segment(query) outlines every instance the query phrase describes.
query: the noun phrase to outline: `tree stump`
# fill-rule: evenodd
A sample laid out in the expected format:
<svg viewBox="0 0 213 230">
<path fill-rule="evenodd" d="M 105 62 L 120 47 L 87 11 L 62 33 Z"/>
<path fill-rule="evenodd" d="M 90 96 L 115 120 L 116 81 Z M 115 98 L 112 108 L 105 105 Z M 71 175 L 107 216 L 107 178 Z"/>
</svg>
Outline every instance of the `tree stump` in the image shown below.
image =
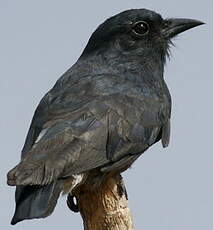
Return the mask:
<svg viewBox="0 0 213 230">
<path fill-rule="evenodd" d="M 99 186 L 95 189 L 91 189 L 88 184 L 83 185 L 73 194 L 76 198 L 77 202 L 77 205 L 82 217 L 85 230 L 133 230 L 133 225 L 132 216 L 129 209 L 128 204 L 128 200 L 126 191 L 121 175 L 116 175 L 118 176 L 109 177 Z"/>
</svg>

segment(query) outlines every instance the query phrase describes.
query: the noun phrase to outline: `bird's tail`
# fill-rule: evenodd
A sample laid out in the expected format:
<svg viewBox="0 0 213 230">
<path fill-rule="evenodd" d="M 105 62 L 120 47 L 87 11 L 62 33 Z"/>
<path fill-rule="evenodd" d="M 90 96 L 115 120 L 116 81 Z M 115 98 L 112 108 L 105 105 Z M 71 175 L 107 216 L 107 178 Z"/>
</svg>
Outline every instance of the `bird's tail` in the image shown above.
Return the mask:
<svg viewBox="0 0 213 230">
<path fill-rule="evenodd" d="M 46 217 L 52 213 L 56 205 L 59 196 L 62 190 L 63 186 L 63 181 L 61 180 L 57 180 L 59 181 L 52 182 L 51 184 L 43 186 L 34 185 L 30 186 L 31 185 L 24 186 L 20 185 L 16 187 L 16 191 L 15 195 L 16 205 L 15 213 L 12 219 L 11 224 L 14 225 L 19 222 L 26 219 L 42 218 Z"/>
</svg>

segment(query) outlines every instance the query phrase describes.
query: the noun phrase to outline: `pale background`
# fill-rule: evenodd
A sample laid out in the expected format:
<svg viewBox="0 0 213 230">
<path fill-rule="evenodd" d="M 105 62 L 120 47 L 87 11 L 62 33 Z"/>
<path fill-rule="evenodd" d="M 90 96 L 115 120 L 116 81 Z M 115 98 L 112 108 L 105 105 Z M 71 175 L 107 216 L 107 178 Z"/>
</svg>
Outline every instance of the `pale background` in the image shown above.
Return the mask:
<svg viewBox="0 0 213 230">
<path fill-rule="evenodd" d="M 6 172 L 20 160 L 20 152 L 34 111 L 41 98 L 53 85 L 58 77 L 66 71 L 77 59 L 81 53 L 94 29 L 108 17 L 121 11 L 131 8 L 149 8 L 161 13 L 163 17 L 185 17 L 203 20 L 207 24 L 184 33 L 175 40 L 176 47 L 172 48 L 172 56 L 166 67 L 165 77 L 173 98 L 172 123 L 172 136 L 170 146 L 166 149 L 162 149 L 161 145 L 157 144 L 145 153 L 124 175 L 125 181 L 129 196 L 129 202 L 134 218 L 135 230 L 213 230 L 213 154 L 212 147 L 213 127 L 212 123 L 213 111 L 212 95 L 213 81 L 212 71 L 213 67 L 213 51 L 212 47 L 213 27 L 212 1 L 178 0 L 179 1 L 163 0 L 159 1 L 149 0 L 139 1 L 110 0 L 106 1 L 94 0 L 90 1 L 80 0 L 76 1 L 66 0 L 0 0 L 0 98 L 1 102 L 0 137 L 1 142 L 0 181 L 0 230 L 7 230 L 13 229 L 22 230 L 34 230 L 41 229 L 62 230 L 66 229 L 81 230 L 82 226 L 80 215 L 70 212 L 66 206 L 65 198 L 61 197 L 53 214 L 46 219 L 21 222 L 13 228 L 9 223 L 14 211 L 14 188 L 6 186 Z"/>
</svg>

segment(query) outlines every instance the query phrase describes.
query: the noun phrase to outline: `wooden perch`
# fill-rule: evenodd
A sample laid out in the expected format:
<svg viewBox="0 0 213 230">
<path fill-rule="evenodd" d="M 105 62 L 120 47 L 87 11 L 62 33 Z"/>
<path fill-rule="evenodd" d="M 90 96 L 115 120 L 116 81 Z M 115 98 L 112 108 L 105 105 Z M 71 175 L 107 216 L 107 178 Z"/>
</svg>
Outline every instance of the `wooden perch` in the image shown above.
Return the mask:
<svg viewBox="0 0 213 230">
<path fill-rule="evenodd" d="M 123 183 L 122 177 L 117 175 L 117 176 L 107 178 L 105 182 L 95 189 L 91 190 L 89 185 L 83 185 L 76 191 L 74 195 L 77 200 L 77 205 L 83 219 L 84 227 L 85 230 L 133 230 L 133 223 L 131 214 L 128 205 L 128 201 L 126 192 L 125 187 Z"/>
</svg>

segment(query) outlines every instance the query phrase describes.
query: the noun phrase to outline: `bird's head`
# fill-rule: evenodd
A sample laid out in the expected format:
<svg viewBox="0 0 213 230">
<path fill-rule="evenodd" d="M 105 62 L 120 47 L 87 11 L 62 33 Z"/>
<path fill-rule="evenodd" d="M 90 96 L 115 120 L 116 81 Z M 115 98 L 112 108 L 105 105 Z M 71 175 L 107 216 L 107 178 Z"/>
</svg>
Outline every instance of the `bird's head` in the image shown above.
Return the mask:
<svg viewBox="0 0 213 230">
<path fill-rule="evenodd" d="M 187 30 L 205 23 L 197 20 L 176 18 L 168 19 L 163 19 L 160 14 L 157 14 L 156 12 L 145 9 L 131 9 L 118 14 L 108 19 L 96 29 L 96 30 L 92 35 L 82 55 L 87 55 L 91 53 L 96 52 L 102 53 L 106 51 L 110 48 L 115 51 L 118 51 L 120 56 L 123 53 L 134 55 L 147 55 L 147 52 L 153 53 L 157 52 L 164 56 L 168 53 L 168 48 L 172 38 L 181 33 Z"/>
</svg>

